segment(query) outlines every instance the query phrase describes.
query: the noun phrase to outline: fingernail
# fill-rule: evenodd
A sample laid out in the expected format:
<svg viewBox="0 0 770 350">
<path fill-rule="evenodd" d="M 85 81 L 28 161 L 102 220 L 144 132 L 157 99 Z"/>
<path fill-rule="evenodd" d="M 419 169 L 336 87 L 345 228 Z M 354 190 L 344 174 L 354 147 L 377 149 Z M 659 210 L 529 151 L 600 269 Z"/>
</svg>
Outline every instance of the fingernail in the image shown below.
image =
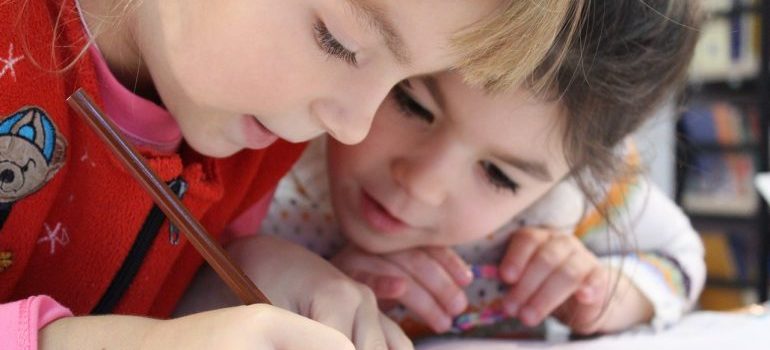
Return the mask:
<svg viewBox="0 0 770 350">
<path fill-rule="evenodd" d="M 593 300 L 595 293 L 593 288 L 591 287 L 583 287 L 581 290 L 582 297 L 581 299 L 585 302 L 589 302 Z"/>
<path fill-rule="evenodd" d="M 504 305 L 506 313 L 510 316 L 516 316 L 517 312 L 518 312 L 519 306 L 516 302 L 508 302 Z"/>
<path fill-rule="evenodd" d="M 461 278 L 461 283 L 466 284 L 467 284 L 471 283 L 474 277 L 473 273 L 471 269 L 466 267 Z"/>
<path fill-rule="evenodd" d="M 523 323 L 528 326 L 535 326 L 537 322 L 537 315 L 535 311 L 532 307 L 527 306 L 523 308 L 520 314 L 520 318 Z"/>
<path fill-rule="evenodd" d="M 516 269 L 512 268 L 507 268 L 502 271 L 502 276 L 501 276 L 505 282 L 511 283 L 515 282 L 518 277 L 518 272 Z"/>
<path fill-rule="evenodd" d="M 452 324 L 452 320 L 450 318 L 446 317 L 442 317 L 438 322 L 436 331 L 439 333 L 445 332 L 445 331 L 449 330 Z"/>
<path fill-rule="evenodd" d="M 466 294 L 460 293 L 453 298 L 450 304 L 450 309 L 449 311 L 454 315 L 460 314 L 460 313 L 464 311 L 467 306 L 467 299 L 465 295 Z"/>
</svg>

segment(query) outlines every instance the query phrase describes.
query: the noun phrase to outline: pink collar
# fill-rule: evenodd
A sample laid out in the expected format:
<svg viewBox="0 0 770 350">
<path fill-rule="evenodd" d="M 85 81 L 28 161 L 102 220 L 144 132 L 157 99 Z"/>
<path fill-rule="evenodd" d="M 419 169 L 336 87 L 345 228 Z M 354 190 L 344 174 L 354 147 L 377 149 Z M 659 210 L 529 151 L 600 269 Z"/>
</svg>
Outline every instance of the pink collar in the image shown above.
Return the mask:
<svg viewBox="0 0 770 350">
<path fill-rule="evenodd" d="M 92 44 L 89 50 L 96 67 L 96 71 L 101 95 L 104 103 L 105 111 L 130 140 L 137 146 L 148 147 L 163 153 L 174 153 L 183 139 L 181 131 L 176 121 L 168 111 L 162 107 L 133 93 L 121 84 L 113 75 L 96 45 Z"/>
</svg>

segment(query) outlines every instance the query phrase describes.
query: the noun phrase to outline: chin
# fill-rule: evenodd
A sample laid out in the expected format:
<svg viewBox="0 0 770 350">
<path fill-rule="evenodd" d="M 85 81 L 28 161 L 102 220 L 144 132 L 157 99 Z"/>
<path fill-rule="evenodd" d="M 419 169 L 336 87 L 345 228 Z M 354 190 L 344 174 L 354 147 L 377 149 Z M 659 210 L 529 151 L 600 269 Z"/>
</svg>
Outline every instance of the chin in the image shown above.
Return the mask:
<svg viewBox="0 0 770 350">
<path fill-rule="evenodd" d="M 350 240 L 355 244 L 362 250 L 368 253 L 373 254 L 388 254 L 404 250 L 414 248 L 410 246 L 401 246 L 401 244 L 389 244 L 392 243 L 389 238 L 386 242 L 382 242 L 378 239 L 369 239 L 363 238 L 364 242 L 359 242 L 354 240 Z"/>
<path fill-rule="evenodd" d="M 197 143 L 199 142 L 189 141 L 185 137 L 185 141 L 192 149 L 201 154 L 208 157 L 219 158 L 225 158 L 230 156 L 236 153 L 242 149 L 228 143 L 220 142 L 216 145 L 208 144 L 204 144 L 207 142 Z"/>
<path fill-rule="evenodd" d="M 369 245 L 362 245 L 356 244 L 357 247 L 363 251 L 367 253 L 375 255 L 388 254 L 393 253 L 398 251 L 399 249 L 388 248 L 374 245 L 375 246 Z"/>
</svg>

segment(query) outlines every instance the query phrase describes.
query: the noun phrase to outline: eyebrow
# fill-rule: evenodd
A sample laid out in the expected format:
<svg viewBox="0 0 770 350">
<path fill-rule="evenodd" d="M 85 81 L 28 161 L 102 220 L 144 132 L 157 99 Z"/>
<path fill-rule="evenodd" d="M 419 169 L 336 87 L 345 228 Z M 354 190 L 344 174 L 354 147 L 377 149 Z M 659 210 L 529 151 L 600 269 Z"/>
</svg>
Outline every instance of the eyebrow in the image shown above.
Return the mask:
<svg viewBox="0 0 770 350">
<path fill-rule="evenodd" d="M 506 156 L 496 155 L 495 157 L 501 160 L 511 166 L 517 168 L 535 178 L 545 182 L 549 182 L 553 180 L 553 178 L 545 164 L 537 161 L 526 160 L 513 156 Z M 426 76 L 421 79 L 434 100 L 442 110 L 446 110 L 446 98 L 439 84 L 434 76 Z"/>
<path fill-rule="evenodd" d="M 347 0 L 356 14 L 367 23 L 374 27 L 382 36 L 389 50 L 399 63 L 403 65 L 408 65 L 411 61 L 410 54 L 407 49 L 402 38 L 396 30 L 394 26 L 382 8 L 375 5 L 369 0 Z"/>
<path fill-rule="evenodd" d="M 519 169 L 535 178 L 540 180 L 544 182 L 549 182 L 553 180 L 553 178 L 545 164 L 537 161 L 526 160 L 513 156 L 496 156 L 501 160 L 506 163 L 514 167 Z"/>
</svg>

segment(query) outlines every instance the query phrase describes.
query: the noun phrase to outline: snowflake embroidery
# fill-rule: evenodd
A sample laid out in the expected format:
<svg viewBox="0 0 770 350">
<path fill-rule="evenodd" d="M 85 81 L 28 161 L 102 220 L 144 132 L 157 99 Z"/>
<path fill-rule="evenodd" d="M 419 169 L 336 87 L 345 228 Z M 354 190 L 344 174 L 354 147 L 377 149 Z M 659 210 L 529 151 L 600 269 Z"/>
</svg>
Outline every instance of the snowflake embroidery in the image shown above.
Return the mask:
<svg viewBox="0 0 770 350">
<path fill-rule="evenodd" d="M 8 58 L 0 58 L 0 65 L 3 68 L 0 68 L 0 78 L 2 78 L 5 74 L 10 72 L 10 76 L 16 81 L 16 73 L 14 68 L 15 64 L 24 59 L 24 55 L 14 57 L 13 52 L 14 47 L 12 43 L 10 43 L 8 51 Z"/>
<path fill-rule="evenodd" d="M 82 156 L 81 156 L 80 160 L 81 162 L 85 162 L 88 161 L 91 166 L 92 167 L 96 167 L 96 163 L 90 160 L 90 159 L 88 154 L 86 150 Z"/>
<path fill-rule="evenodd" d="M 46 242 L 49 242 L 50 246 L 50 253 L 51 255 L 55 254 L 56 248 L 57 243 L 64 247 L 70 242 L 70 238 L 67 232 L 66 228 L 62 227 L 61 221 L 55 225 L 53 231 L 47 223 L 44 223 L 45 229 L 46 231 L 45 236 L 40 238 L 37 242 L 38 244 Z"/>
</svg>

